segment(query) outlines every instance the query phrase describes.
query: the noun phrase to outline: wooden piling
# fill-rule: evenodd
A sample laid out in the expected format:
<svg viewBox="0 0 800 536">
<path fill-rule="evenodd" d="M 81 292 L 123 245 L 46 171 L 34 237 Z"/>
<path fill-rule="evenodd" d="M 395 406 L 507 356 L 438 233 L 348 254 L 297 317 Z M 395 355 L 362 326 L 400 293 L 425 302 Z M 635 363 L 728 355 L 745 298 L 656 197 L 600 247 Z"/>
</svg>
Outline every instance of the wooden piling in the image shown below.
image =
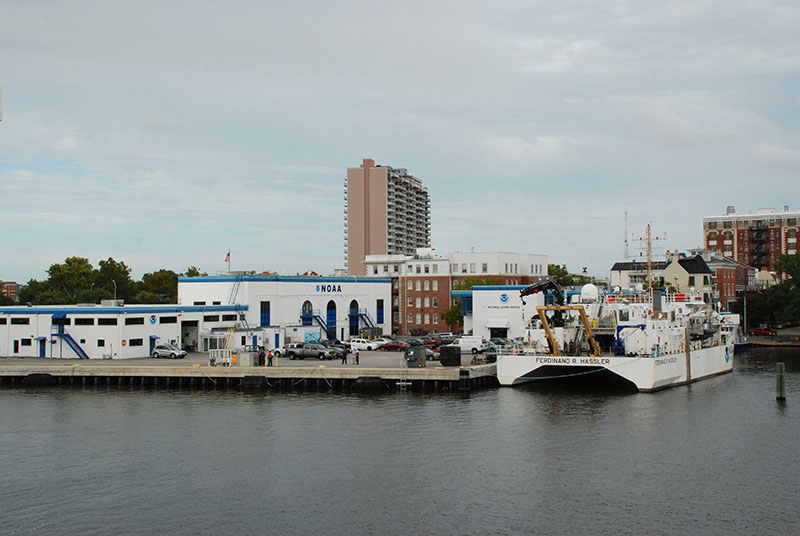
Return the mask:
<svg viewBox="0 0 800 536">
<path fill-rule="evenodd" d="M 785 364 L 782 362 L 778 362 L 776 365 L 776 401 L 786 401 L 786 389 L 785 368 Z"/>
</svg>

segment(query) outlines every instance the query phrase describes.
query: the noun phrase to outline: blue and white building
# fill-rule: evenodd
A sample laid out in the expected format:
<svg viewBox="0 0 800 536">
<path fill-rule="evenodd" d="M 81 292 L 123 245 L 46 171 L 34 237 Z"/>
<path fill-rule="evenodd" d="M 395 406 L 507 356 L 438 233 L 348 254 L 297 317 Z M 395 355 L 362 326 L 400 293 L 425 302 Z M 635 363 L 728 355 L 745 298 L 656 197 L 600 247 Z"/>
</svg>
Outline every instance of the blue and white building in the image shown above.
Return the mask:
<svg viewBox="0 0 800 536">
<path fill-rule="evenodd" d="M 349 277 L 289 276 L 234 274 L 234 275 L 202 277 L 181 277 L 178 284 L 178 304 L 185 306 L 207 306 L 217 304 L 238 304 L 243 307 L 246 326 L 266 330 L 270 333 L 269 347 L 278 347 L 287 343 L 323 339 L 336 339 L 345 341 L 358 336 L 364 328 L 377 328 L 382 333 L 391 333 L 391 279 Z"/>
<path fill-rule="evenodd" d="M 78 306 L 64 306 L 0 307 L 0 356 L 81 359 L 124 359 L 148 357 L 157 343 L 172 343 L 191 350 L 197 349 L 202 341 L 201 334 L 205 334 L 207 340 L 213 333 L 215 348 L 218 340 L 235 334 L 230 331 L 237 327 L 246 307 L 237 305 L 189 306 L 163 305 L 122 305 L 108 306 L 87 304 Z M 254 343 L 251 337 L 242 342 L 240 333 L 235 345 Z"/>
<path fill-rule="evenodd" d="M 521 304 L 520 293 L 527 285 L 510 285 L 508 286 L 475 286 L 471 290 L 453 291 L 451 295 L 455 298 L 461 298 L 461 311 L 464 318 L 464 332 L 489 339 L 495 337 L 503 337 L 512 338 L 525 336 L 525 328 L 531 317 L 537 314 L 536 307 L 545 304 L 545 294 L 539 293 L 525 297 L 525 305 Z"/>
</svg>

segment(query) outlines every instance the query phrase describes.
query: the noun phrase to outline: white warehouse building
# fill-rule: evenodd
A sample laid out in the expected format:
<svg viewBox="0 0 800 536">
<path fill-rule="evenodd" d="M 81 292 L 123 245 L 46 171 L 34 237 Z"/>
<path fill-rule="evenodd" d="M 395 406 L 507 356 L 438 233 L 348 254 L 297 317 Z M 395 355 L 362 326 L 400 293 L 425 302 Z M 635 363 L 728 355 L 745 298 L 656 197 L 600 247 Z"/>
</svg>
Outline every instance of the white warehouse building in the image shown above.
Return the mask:
<svg viewBox="0 0 800 536">
<path fill-rule="evenodd" d="M 204 306 L 150 305 L 101 305 L 86 304 L 65 306 L 0 307 L 0 356 L 78 359 L 126 359 L 147 357 L 151 355 L 156 344 L 169 343 L 192 350 L 196 349 L 205 336 L 206 344 L 210 336 L 220 340 L 225 338 L 244 312 L 244 307 L 224 305 Z M 237 339 L 236 344 L 243 343 Z"/>
<path fill-rule="evenodd" d="M 178 278 L 178 305 L 204 306 L 218 304 L 241 304 L 245 312 L 247 327 L 274 330 L 267 347 L 278 347 L 289 342 L 300 342 L 322 338 L 346 341 L 357 336 L 367 327 L 383 333 L 391 333 L 391 279 L 371 279 L 352 277 L 228 275 L 220 276 Z"/>
</svg>

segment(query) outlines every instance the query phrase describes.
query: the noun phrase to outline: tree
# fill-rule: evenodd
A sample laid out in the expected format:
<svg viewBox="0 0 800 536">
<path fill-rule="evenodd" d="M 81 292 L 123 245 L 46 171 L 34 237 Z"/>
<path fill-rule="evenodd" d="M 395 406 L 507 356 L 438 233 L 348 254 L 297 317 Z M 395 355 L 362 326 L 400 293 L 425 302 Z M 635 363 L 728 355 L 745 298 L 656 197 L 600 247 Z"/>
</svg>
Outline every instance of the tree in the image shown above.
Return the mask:
<svg viewBox="0 0 800 536">
<path fill-rule="evenodd" d="M 158 303 L 177 303 L 177 293 L 178 275 L 170 270 L 162 269 L 153 273 L 145 274 L 142 279 L 142 291 L 158 296 Z M 136 297 L 138 302 L 139 296 Z"/>
<path fill-rule="evenodd" d="M 130 276 L 131 270 L 123 261 L 118 262 L 110 257 L 108 259 L 99 261 L 99 269 L 95 272 L 96 289 L 102 290 L 102 298 L 114 298 L 121 299 L 129 302 L 133 300 L 139 290 L 136 282 L 132 280 Z"/>
<path fill-rule="evenodd" d="M 591 282 L 590 277 L 582 276 L 575 277 L 570 274 L 565 264 L 560 265 L 554 264 L 548 264 L 548 275 L 555 278 L 559 286 L 563 287 L 584 285 Z"/>
<path fill-rule="evenodd" d="M 501 280 L 491 277 L 492 276 L 482 277 L 471 276 L 466 278 L 463 282 L 453 285 L 453 290 L 467 290 L 471 289 L 475 286 L 500 285 L 504 284 Z"/>
<path fill-rule="evenodd" d="M 195 266 L 190 266 L 183 275 L 187 277 L 204 277 L 208 275 L 206 272 L 200 272 L 199 268 Z"/>
<path fill-rule="evenodd" d="M 463 316 L 461 312 L 460 300 L 457 300 L 457 302 L 447 309 L 443 311 L 441 315 L 442 319 L 446 322 L 452 332 L 454 325 L 463 325 Z"/>
<path fill-rule="evenodd" d="M 62 292 L 67 300 L 62 303 L 92 302 L 92 293 L 94 285 L 94 279 L 93 275 L 94 269 L 88 259 L 80 257 L 68 257 L 63 264 L 53 264 L 48 270 L 48 284 L 51 290 L 57 293 Z"/>
<path fill-rule="evenodd" d="M 790 278 L 786 281 L 791 283 L 791 287 L 796 288 L 800 283 L 800 255 L 782 255 L 779 259 L 775 266 L 776 271 L 787 275 Z"/>
<path fill-rule="evenodd" d="M 9 297 L 4 294 L 0 294 L 0 306 L 11 306 L 16 305 L 16 303 L 13 298 Z"/>
</svg>

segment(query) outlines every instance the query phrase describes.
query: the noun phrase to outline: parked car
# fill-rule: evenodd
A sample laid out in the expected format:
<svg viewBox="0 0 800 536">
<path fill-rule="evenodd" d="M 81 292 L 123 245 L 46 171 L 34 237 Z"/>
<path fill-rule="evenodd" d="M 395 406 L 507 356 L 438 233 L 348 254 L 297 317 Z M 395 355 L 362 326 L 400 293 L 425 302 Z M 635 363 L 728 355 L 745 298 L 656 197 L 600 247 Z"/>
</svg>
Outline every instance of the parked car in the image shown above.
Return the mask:
<svg viewBox="0 0 800 536">
<path fill-rule="evenodd" d="M 186 354 L 186 351 L 180 349 L 176 346 L 171 344 L 160 344 L 155 346 L 151 355 L 154 358 L 168 357 L 172 359 L 185 358 Z"/>
<path fill-rule="evenodd" d="M 759 327 L 748 330 L 748 334 L 752 336 L 772 336 L 776 335 L 776 331 L 766 327 Z"/>
<path fill-rule="evenodd" d="M 394 340 L 386 337 L 380 337 L 382 338 L 377 338 L 372 340 L 373 344 L 379 345 L 378 347 L 379 349 L 381 344 L 382 345 L 393 341 Z"/>
<path fill-rule="evenodd" d="M 334 351 L 336 355 L 335 356 L 336 359 L 343 359 L 345 352 L 349 353 L 350 346 L 343 343 L 337 340 L 338 341 L 322 341 L 319 343 Z"/>
<path fill-rule="evenodd" d="M 365 350 L 369 351 L 378 349 L 381 345 L 381 343 L 372 340 L 359 338 L 354 338 L 349 340 L 350 346 L 356 348 L 361 351 Z"/>
<path fill-rule="evenodd" d="M 332 360 L 336 357 L 336 351 L 325 346 L 319 343 L 303 343 L 291 348 L 287 347 L 287 356 L 291 359 L 303 359 L 307 357 Z"/>
<path fill-rule="evenodd" d="M 427 335 L 428 334 L 428 330 L 427 329 L 417 328 L 412 328 L 410 331 L 410 335 L 415 336 Z"/>
<path fill-rule="evenodd" d="M 380 350 L 387 351 L 404 351 L 410 346 L 404 342 L 400 341 L 393 341 L 383 344 L 380 348 Z"/>
</svg>

